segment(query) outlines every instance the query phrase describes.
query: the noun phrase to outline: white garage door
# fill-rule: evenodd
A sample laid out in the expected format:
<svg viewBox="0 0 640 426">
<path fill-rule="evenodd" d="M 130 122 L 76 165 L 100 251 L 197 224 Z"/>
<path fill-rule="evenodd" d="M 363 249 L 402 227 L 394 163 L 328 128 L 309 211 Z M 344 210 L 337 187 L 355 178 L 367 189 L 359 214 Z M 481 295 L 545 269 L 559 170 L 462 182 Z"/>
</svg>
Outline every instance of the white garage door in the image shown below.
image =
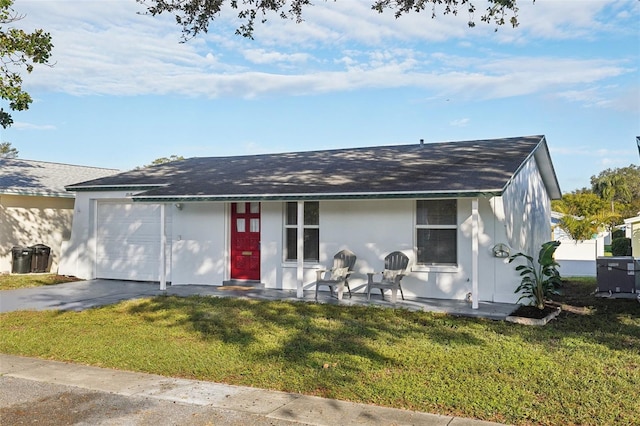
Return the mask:
<svg viewBox="0 0 640 426">
<path fill-rule="evenodd" d="M 160 228 L 160 205 L 107 202 L 99 202 L 97 206 L 97 231 L 96 278 L 150 281 L 159 281 L 161 233 Z"/>
</svg>

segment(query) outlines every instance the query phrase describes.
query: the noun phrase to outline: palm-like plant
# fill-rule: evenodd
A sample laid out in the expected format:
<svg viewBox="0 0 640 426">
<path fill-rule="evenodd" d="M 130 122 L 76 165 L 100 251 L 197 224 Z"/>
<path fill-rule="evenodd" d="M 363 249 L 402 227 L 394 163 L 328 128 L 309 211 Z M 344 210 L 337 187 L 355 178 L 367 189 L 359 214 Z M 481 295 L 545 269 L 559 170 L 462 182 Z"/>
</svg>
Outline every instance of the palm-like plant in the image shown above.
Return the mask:
<svg viewBox="0 0 640 426">
<path fill-rule="evenodd" d="M 595 235 L 604 230 L 612 230 L 622 217 L 618 214 L 603 210 L 595 214 L 584 217 L 578 217 L 571 215 L 564 215 L 559 221 L 557 226 L 564 230 L 573 240 L 580 241 L 590 240 Z"/>
<path fill-rule="evenodd" d="M 530 299 L 530 304 L 535 306 L 539 309 L 544 309 L 546 298 L 552 294 L 558 294 L 557 290 L 561 283 L 561 278 L 557 269 L 560 265 L 554 260 L 554 255 L 555 251 L 560 244 L 560 241 L 550 241 L 543 244 L 536 263 L 531 256 L 520 252 L 510 256 L 509 261 L 510 263 L 521 257 L 526 258 L 527 265 L 518 265 L 515 270 L 520 272 L 521 282 L 515 292 L 521 294 L 518 302 L 523 299 Z"/>
<path fill-rule="evenodd" d="M 616 198 L 626 198 L 630 197 L 630 191 L 624 178 L 620 175 L 611 175 L 600 178 L 595 184 L 595 191 L 605 200 L 611 203 L 611 213 L 615 212 L 615 204 L 614 202 Z"/>
<path fill-rule="evenodd" d="M 564 215 L 559 221 L 557 226 L 558 226 L 570 236 L 574 241 L 581 241 L 590 240 L 594 234 L 597 234 L 599 230 L 599 225 L 589 218 L 577 217 L 570 215 Z"/>
</svg>

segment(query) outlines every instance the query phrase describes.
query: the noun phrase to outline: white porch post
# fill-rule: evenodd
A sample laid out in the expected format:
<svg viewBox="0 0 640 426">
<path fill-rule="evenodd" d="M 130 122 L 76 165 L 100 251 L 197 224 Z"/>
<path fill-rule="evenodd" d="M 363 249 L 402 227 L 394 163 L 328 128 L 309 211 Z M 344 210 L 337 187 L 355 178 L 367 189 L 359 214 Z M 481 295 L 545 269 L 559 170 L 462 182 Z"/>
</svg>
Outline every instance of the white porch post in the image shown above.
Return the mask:
<svg viewBox="0 0 640 426">
<path fill-rule="evenodd" d="M 167 242 L 165 228 L 166 230 L 166 216 L 165 205 L 163 202 L 160 206 L 160 227 L 161 225 L 160 234 L 161 240 L 160 247 L 160 287 L 160 291 L 166 291 L 166 248 Z"/>
<path fill-rule="evenodd" d="M 98 260 L 98 203 L 97 199 L 91 199 L 90 202 L 91 208 L 93 212 L 92 216 L 93 220 L 92 233 L 92 245 L 91 243 L 93 261 L 92 276 L 93 279 L 97 278 L 97 274 L 98 266 L 97 264 Z"/>
<path fill-rule="evenodd" d="M 478 277 L 479 250 L 478 231 L 479 225 L 478 202 L 478 198 L 473 198 L 472 201 L 472 309 L 478 309 L 479 288 Z"/>
<path fill-rule="evenodd" d="M 304 201 L 298 201 L 297 204 L 297 298 L 303 298 L 304 295 L 303 290 L 304 264 Z"/>
</svg>

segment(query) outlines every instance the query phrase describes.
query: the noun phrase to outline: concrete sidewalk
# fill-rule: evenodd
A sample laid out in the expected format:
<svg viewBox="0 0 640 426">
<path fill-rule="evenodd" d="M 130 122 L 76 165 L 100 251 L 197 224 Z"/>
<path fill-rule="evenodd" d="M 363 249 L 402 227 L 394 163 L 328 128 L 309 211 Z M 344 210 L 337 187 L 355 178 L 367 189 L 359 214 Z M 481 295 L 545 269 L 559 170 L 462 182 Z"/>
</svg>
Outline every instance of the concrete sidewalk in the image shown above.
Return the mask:
<svg viewBox="0 0 640 426">
<path fill-rule="evenodd" d="M 167 377 L 0 354 L 0 424 L 38 423 L 43 424 L 158 425 L 173 424 L 260 425 L 397 425 L 450 426 L 490 426 L 496 423 L 346 402 L 296 394 Z"/>
</svg>

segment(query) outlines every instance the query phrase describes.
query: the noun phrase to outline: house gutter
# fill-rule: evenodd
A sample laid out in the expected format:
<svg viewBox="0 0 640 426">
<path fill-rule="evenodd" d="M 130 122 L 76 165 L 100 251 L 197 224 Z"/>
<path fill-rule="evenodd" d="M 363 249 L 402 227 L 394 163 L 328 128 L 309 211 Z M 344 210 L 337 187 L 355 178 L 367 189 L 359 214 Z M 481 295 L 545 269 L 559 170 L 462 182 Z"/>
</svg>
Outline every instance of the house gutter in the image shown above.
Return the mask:
<svg viewBox="0 0 640 426">
<path fill-rule="evenodd" d="M 151 189 L 157 189 L 169 186 L 169 184 L 138 184 L 136 185 L 106 185 L 102 186 L 88 185 L 87 186 L 81 185 L 77 186 L 73 185 L 65 186 L 65 190 L 71 192 L 103 191 L 147 191 Z"/>
<path fill-rule="evenodd" d="M 502 195 L 503 189 L 488 189 L 486 190 L 478 190 L 447 192 L 431 191 L 417 192 L 413 191 L 409 192 L 398 192 L 388 193 L 382 192 L 360 193 L 307 193 L 289 194 L 285 195 L 281 194 L 264 194 L 202 195 L 158 196 L 137 195 L 132 197 L 133 202 L 192 202 L 215 201 L 231 202 L 248 200 L 255 201 L 286 201 L 309 200 L 331 200 L 354 199 L 404 199 L 427 198 L 468 198 L 494 196 L 498 196 Z"/>
<path fill-rule="evenodd" d="M 52 192 L 42 191 L 32 191 L 18 190 L 16 191 L 6 190 L 0 193 L 0 195 L 26 196 L 54 197 L 55 198 L 75 198 L 74 195 L 67 192 L 56 192 L 50 191 Z"/>
</svg>

